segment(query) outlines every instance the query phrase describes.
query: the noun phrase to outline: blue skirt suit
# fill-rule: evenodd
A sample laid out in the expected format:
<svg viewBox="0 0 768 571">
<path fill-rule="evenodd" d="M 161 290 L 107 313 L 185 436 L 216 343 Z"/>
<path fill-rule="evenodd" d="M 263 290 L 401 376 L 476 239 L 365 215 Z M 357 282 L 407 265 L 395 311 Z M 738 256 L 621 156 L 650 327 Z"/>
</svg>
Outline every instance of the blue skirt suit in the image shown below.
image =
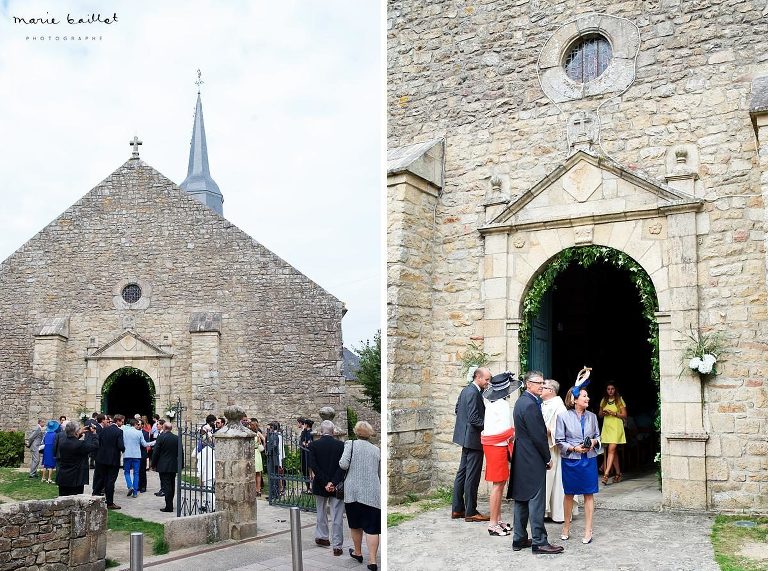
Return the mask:
<svg viewBox="0 0 768 571">
<path fill-rule="evenodd" d="M 571 451 L 573 447 L 580 445 L 586 437 L 599 441 L 600 434 L 596 415 L 588 410 L 580 417 L 573 408 L 560 414 L 557 418 L 555 440 L 561 454 L 562 478 L 564 493 L 570 495 L 595 494 L 599 491 L 597 462 L 596 461 L 598 446 L 586 453 Z"/>
<path fill-rule="evenodd" d="M 57 432 L 50 431 L 45 433 L 43 441 L 45 446 L 43 452 L 43 459 L 42 463 L 44 468 L 49 469 L 56 469 L 56 461 L 54 448 L 55 440 L 57 436 Z"/>
</svg>

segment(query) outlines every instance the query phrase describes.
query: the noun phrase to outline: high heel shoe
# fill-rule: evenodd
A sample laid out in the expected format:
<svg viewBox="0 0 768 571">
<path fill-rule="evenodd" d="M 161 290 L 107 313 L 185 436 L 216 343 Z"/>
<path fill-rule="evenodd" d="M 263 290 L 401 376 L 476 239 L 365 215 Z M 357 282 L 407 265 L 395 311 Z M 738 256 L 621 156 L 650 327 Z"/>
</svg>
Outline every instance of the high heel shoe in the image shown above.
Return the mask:
<svg viewBox="0 0 768 571">
<path fill-rule="evenodd" d="M 502 520 L 498 520 L 498 525 L 503 529 L 507 531 L 512 531 L 513 527 L 511 524 L 502 521 Z"/>
<path fill-rule="evenodd" d="M 510 532 L 506 529 L 501 526 L 502 525 L 497 524 L 497 525 L 488 528 L 489 535 L 494 536 L 509 536 Z"/>
<path fill-rule="evenodd" d="M 349 555 L 354 559 L 360 563 L 364 562 L 363 561 L 363 555 L 356 555 L 354 554 L 354 550 L 353 548 L 349 548 Z"/>
<path fill-rule="evenodd" d="M 569 538 L 569 533 L 564 530 L 561 533 L 560 539 L 564 541 L 568 540 Z"/>
<path fill-rule="evenodd" d="M 586 536 L 582 539 L 582 543 L 586 545 L 591 543 L 593 538 L 592 534 L 590 533 L 588 537 Z"/>
<path fill-rule="evenodd" d="M 622 481 L 622 473 L 615 475 L 613 479 L 613 483 L 618 483 Z"/>
<path fill-rule="evenodd" d="M 377 564 L 368 564 L 367 567 L 370 571 L 377 571 L 378 567 L 377 568 Z"/>
<path fill-rule="evenodd" d="M 602 484 L 604 485 L 608 485 L 609 476 L 605 475 L 602 478 Z"/>
</svg>

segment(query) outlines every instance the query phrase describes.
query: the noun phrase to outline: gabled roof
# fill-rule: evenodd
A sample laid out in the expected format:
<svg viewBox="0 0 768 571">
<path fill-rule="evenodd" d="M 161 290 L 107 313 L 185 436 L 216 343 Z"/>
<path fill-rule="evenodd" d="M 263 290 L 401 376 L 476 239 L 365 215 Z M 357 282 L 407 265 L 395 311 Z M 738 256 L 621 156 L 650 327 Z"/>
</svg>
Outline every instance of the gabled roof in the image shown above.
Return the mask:
<svg viewBox="0 0 768 571">
<path fill-rule="evenodd" d="M 657 216 L 670 211 L 699 210 L 703 201 L 623 166 L 608 158 L 580 150 L 573 154 L 527 191 L 512 198 L 508 205 L 485 226 L 479 230 L 484 233 L 500 229 L 519 228 L 569 226 L 585 223 Z"/>
</svg>

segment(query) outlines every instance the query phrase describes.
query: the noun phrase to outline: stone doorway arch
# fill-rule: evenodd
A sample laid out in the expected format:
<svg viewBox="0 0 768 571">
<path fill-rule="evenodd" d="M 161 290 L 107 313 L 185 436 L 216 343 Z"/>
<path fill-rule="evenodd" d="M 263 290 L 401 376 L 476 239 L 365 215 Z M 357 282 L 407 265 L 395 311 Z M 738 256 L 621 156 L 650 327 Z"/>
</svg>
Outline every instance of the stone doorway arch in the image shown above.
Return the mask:
<svg viewBox="0 0 768 571">
<path fill-rule="evenodd" d="M 483 338 L 483 350 L 494 357 L 491 368 L 518 371 L 521 366 L 520 336 L 526 294 L 551 259 L 564 250 L 577 246 L 603 246 L 622 252 L 637 262 L 651 280 L 658 300 L 659 360 L 663 501 L 665 506 L 690 509 L 705 509 L 709 506 L 706 473 L 706 443 L 708 436 L 704 429 L 704 406 L 700 381 L 692 375 L 681 375 L 685 339 L 683 332 L 699 327 L 697 214 L 702 202 L 680 191 L 654 183 L 613 162 L 578 150 L 532 188 L 507 200 L 489 200 L 485 206 L 485 222 L 479 229 L 483 242 L 483 258 L 480 265 L 483 312 L 480 334 Z"/>
<path fill-rule="evenodd" d="M 150 419 L 156 408 L 155 396 L 156 392 L 155 385 L 151 377 L 145 372 L 137 368 L 126 366 L 118 369 L 109 375 L 102 386 L 101 397 L 101 411 L 107 414 L 122 414 L 128 418 L 138 414 L 145 415 Z"/>
<path fill-rule="evenodd" d="M 660 425 L 659 372 L 658 302 L 652 281 L 640 265 L 625 253 L 603 246 L 579 246 L 563 250 L 550 259 L 533 278 L 523 298 L 521 310 L 522 319 L 519 337 L 522 370 L 541 370 L 546 377 L 558 380 L 560 384 L 560 396 L 564 397 L 580 368 L 585 364 L 594 368 L 589 391 L 592 411 L 596 413 L 606 385 L 612 383 L 619 389 L 630 413 L 626 429 L 627 445 L 620 447 L 621 470 L 628 474 L 653 471 L 655 454 L 658 450 L 658 430 Z"/>
</svg>

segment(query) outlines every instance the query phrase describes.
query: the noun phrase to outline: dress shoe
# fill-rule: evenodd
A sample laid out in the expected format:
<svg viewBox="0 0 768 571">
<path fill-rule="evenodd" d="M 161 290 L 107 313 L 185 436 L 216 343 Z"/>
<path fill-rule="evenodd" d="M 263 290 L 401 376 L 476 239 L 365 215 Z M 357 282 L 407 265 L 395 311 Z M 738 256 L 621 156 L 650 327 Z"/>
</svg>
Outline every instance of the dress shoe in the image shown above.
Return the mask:
<svg viewBox="0 0 768 571">
<path fill-rule="evenodd" d="M 514 542 L 513 540 L 513 551 L 519 551 L 525 548 L 530 548 L 532 545 L 532 539 L 529 538 L 521 542 Z"/>
<path fill-rule="evenodd" d="M 121 509 L 121 507 L 115 504 L 111 504 L 107 505 L 107 508 L 111 510 L 117 510 Z"/>
<path fill-rule="evenodd" d="M 531 551 L 535 554 L 539 553 L 544 554 L 558 554 L 563 552 L 564 548 L 561 546 L 556 546 L 549 544 L 546 544 L 538 546 L 533 546 Z"/>
<path fill-rule="evenodd" d="M 161 490 L 162 491 L 155 492 L 154 495 L 160 497 L 164 496 L 165 495 L 163 491 Z"/>
<path fill-rule="evenodd" d="M 127 497 L 129 497 L 133 496 L 134 493 L 132 489 L 129 489 L 127 493 Z"/>
<path fill-rule="evenodd" d="M 368 564 L 367 567 L 368 570 L 373 571 L 377 571 L 378 569 L 377 564 Z"/>
<path fill-rule="evenodd" d="M 343 553 L 343 549 L 341 548 L 333 548 L 333 555 L 336 556 L 341 556 Z"/>
<path fill-rule="evenodd" d="M 465 521 L 468 522 L 483 522 L 490 521 L 490 516 L 479 513 L 476 514 L 472 516 L 465 517 Z"/>
<path fill-rule="evenodd" d="M 162 512 L 171 513 L 175 511 L 173 508 L 161 508 L 160 511 Z"/>
<path fill-rule="evenodd" d="M 330 546 L 330 541 L 327 539 L 315 538 L 315 543 L 320 546 Z"/>
<path fill-rule="evenodd" d="M 463 512 L 457 512 L 455 511 L 451 513 L 451 519 L 460 519 L 465 517 L 465 513 Z"/>
</svg>

